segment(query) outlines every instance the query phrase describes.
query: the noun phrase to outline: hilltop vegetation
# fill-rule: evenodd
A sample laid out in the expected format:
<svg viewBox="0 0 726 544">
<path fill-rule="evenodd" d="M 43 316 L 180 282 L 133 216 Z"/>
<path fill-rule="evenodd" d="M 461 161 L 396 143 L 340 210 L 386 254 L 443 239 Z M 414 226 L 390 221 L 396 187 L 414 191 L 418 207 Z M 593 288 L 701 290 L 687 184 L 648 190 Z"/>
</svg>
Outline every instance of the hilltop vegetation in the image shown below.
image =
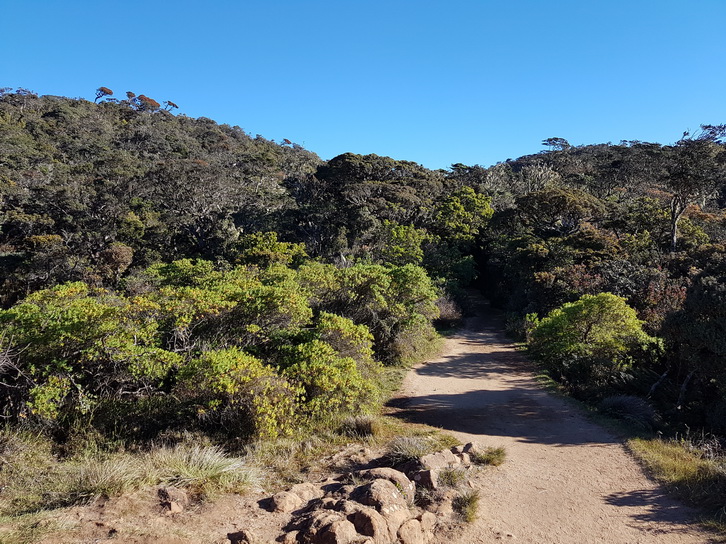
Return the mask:
<svg viewBox="0 0 726 544">
<path fill-rule="evenodd" d="M 415 163 L 372 155 L 344 154 L 327 161 L 291 142 L 276 143 L 209 119 L 175 115 L 144 95 L 114 102 L 103 87 L 95 102 L 6 90 L 0 97 L 0 264 L 2 411 L 8 422 L 41 425 L 61 435 L 81 426 L 128 439 L 149 439 L 171 428 L 190 428 L 237 437 L 274 436 L 322 422 L 334 411 L 343 414 L 375 409 L 380 400 L 383 368 L 419 360 L 434 342 L 433 321 L 457 319 L 456 300 L 465 305 L 464 288 L 476 285 L 507 312 L 510 332 L 531 340 L 532 352 L 571 393 L 591 401 L 622 394 L 645 397 L 671 422 L 726 433 L 726 173 L 725 126 L 705 126 L 670 146 L 636 141 L 574 147 L 561 138 L 546 139 L 547 151 L 488 167 L 454 164 L 450 170 L 431 171 Z"/>
</svg>

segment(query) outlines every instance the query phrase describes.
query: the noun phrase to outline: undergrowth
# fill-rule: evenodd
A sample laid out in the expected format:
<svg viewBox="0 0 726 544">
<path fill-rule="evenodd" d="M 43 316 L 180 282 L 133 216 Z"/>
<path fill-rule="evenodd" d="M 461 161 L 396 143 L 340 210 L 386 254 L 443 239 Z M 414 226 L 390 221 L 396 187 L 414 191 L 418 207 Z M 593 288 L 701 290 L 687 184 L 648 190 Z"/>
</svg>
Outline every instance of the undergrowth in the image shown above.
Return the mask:
<svg viewBox="0 0 726 544">
<path fill-rule="evenodd" d="M 192 489 L 197 497 L 203 498 L 219 492 L 242 491 L 254 485 L 258 479 L 257 472 L 246 459 L 229 456 L 217 446 L 181 444 L 170 447 L 155 447 L 145 452 L 85 452 L 69 458 L 63 458 L 54 453 L 54 444 L 47 438 L 37 434 L 4 432 L 0 433 L 0 515 L 15 516 L 72 505 L 89 503 L 100 497 L 113 497 L 151 485 L 171 485 Z"/>
</svg>

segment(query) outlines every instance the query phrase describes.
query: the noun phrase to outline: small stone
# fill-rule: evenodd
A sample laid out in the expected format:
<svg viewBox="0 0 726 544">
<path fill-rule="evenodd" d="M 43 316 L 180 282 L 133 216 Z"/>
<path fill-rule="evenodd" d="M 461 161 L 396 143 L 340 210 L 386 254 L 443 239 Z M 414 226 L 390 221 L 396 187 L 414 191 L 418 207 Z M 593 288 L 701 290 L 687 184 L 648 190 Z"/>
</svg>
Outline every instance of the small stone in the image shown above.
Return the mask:
<svg viewBox="0 0 726 544">
<path fill-rule="evenodd" d="M 321 488 L 311 483 L 307 482 L 294 485 L 288 491 L 298 496 L 302 499 L 303 503 L 306 503 L 313 499 L 322 497 L 324 493 Z"/>
<path fill-rule="evenodd" d="M 437 520 L 436 515 L 430 512 L 423 512 L 419 518 L 421 525 L 422 530 L 427 533 L 431 532 L 434 530 Z"/>
<path fill-rule="evenodd" d="M 474 443 L 469 443 L 465 445 L 463 453 L 466 453 L 470 455 L 470 456 L 474 456 L 478 454 L 482 454 L 484 453 L 484 449 L 479 445 Z"/>
<path fill-rule="evenodd" d="M 184 509 L 182 505 L 174 501 L 173 501 L 162 504 L 166 510 L 166 515 L 171 515 L 181 513 Z"/>
<path fill-rule="evenodd" d="M 276 540 L 282 544 L 298 544 L 298 537 L 299 531 L 291 531 L 286 533 Z"/>
<path fill-rule="evenodd" d="M 393 483 L 399 490 L 410 504 L 412 504 L 415 496 L 415 485 L 403 472 L 390 468 L 373 468 L 375 469 L 363 470 L 354 474 L 360 478 L 369 480 L 380 479 L 384 479 Z"/>
<path fill-rule="evenodd" d="M 281 512 L 286 513 L 291 512 L 301 507 L 304 501 L 298 495 L 286 491 L 282 491 L 274 495 L 271 500 L 271 504 L 273 512 Z"/>
<path fill-rule="evenodd" d="M 231 544 L 252 544 L 256 542 L 255 535 L 251 531 L 247 530 L 243 530 L 233 533 L 228 533 L 227 537 L 231 542 Z"/>
<path fill-rule="evenodd" d="M 425 540 L 423 531 L 422 531 L 420 522 L 415 519 L 410 519 L 401 525 L 398 531 L 398 536 L 400 540 L 401 544 L 424 544 Z"/>
<path fill-rule="evenodd" d="M 350 544 L 358 539 L 358 535 L 352 523 L 346 520 L 338 520 L 320 529 L 311 541 L 312 544 Z"/>
<path fill-rule="evenodd" d="M 187 506 L 189 503 L 189 498 L 185 490 L 174 487 L 162 487 L 157 490 L 157 494 L 162 502 L 175 502 L 183 506 Z"/>
<path fill-rule="evenodd" d="M 457 454 L 457 456 L 460 460 L 462 465 L 470 465 L 471 463 L 471 457 L 469 453 L 459 453 L 461 454 Z"/>
<path fill-rule="evenodd" d="M 420 471 L 413 475 L 413 480 L 419 485 L 427 489 L 434 490 L 438 488 L 438 483 L 439 469 L 431 469 L 429 470 L 424 470 Z"/>
</svg>

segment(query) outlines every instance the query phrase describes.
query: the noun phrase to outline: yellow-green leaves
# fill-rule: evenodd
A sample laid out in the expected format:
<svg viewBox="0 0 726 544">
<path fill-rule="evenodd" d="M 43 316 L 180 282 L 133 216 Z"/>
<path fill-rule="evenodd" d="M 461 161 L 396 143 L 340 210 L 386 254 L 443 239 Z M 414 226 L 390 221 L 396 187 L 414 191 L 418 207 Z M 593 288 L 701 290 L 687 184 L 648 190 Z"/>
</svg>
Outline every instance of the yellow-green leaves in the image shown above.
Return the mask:
<svg viewBox="0 0 726 544">
<path fill-rule="evenodd" d="M 295 398 L 297 391 L 272 368 L 263 364 L 260 360 L 237 348 L 229 348 L 205 353 L 184 369 L 177 389 L 179 394 L 195 399 L 198 404 L 198 412 L 201 417 L 238 435 L 270 437 L 275 437 L 289 433 L 295 424 Z"/>
<path fill-rule="evenodd" d="M 584 295 L 577 301 L 564 304 L 539 321 L 535 316 L 528 316 L 531 327 L 529 346 L 530 352 L 550 370 L 572 382 L 579 382 L 590 387 L 606 384 L 618 371 L 628 368 L 631 351 L 656 343 L 656 339 L 649 336 L 642 329 L 643 322 L 638 319 L 636 313 L 623 298 L 610 293 L 600 293 L 596 295 Z"/>
</svg>

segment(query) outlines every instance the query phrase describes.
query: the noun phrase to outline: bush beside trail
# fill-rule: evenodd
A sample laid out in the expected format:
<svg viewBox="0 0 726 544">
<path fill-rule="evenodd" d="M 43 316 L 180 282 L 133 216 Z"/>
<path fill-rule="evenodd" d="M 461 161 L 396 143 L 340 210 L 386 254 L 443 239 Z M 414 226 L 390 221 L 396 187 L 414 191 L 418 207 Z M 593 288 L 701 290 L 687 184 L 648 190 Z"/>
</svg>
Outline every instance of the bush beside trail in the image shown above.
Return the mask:
<svg viewBox="0 0 726 544">
<path fill-rule="evenodd" d="M 393 266 L 358 264 L 344 268 L 311 262 L 295 269 L 277 262 L 263 268 L 242 265 L 226 269 L 208 261 L 187 259 L 151 267 L 127 279 L 125 291 L 114 291 L 74 282 L 39 291 L 0 313 L 5 333 L 1 339 L 5 360 L 0 388 L 5 415 L 12 421 L 35 422 L 63 432 L 87 427 L 114 433 L 120 438 L 150 438 L 166 429 L 201 429 L 237 437 L 273 437 L 290 434 L 293 430 L 324 423 L 335 413 L 342 416 L 374 410 L 380 401 L 382 363 L 397 365 L 426 350 L 434 335 L 431 321 L 438 315 L 435 303 L 440 294 L 424 271 L 415 265 Z"/>
</svg>

